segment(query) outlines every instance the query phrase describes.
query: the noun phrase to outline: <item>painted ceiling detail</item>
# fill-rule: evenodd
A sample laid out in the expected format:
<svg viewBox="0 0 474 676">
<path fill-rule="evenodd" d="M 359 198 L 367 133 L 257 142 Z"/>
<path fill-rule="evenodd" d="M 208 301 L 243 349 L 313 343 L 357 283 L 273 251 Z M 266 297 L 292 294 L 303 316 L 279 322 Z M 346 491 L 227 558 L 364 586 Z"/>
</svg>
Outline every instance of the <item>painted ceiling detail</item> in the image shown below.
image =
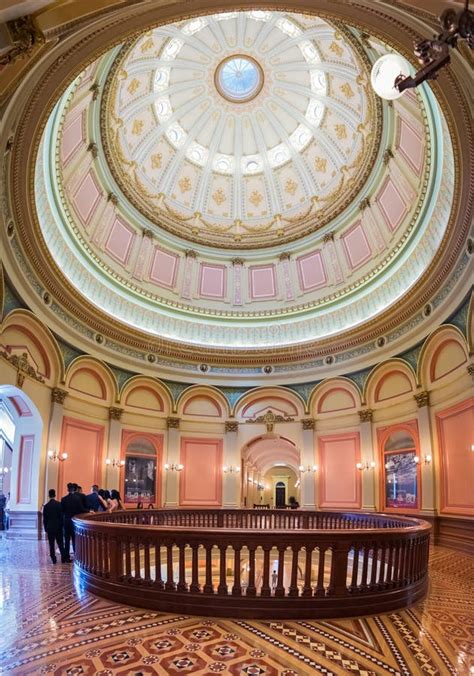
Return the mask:
<svg viewBox="0 0 474 676">
<path fill-rule="evenodd" d="M 108 163 L 118 184 L 134 206 L 156 224 L 184 238 L 219 247 L 252 248 L 290 241 L 324 226 L 347 206 L 362 186 L 375 161 L 381 130 L 381 112 L 369 84 L 369 62 L 356 38 L 348 30 L 317 17 L 261 11 L 222 13 L 154 29 L 123 48 L 111 67 L 101 111 L 101 131 Z"/>
<path fill-rule="evenodd" d="M 339 335 L 374 319 L 410 291 L 429 266 L 440 245 L 451 214 L 455 179 L 454 158 L 446 122 L 431 89 L 411 93 L 379 110 L 366 86 L 369 63 L 354 32 L 319 18 L 266 12 L 246 12 L 204 17 L 151 30 L 134 41 L 112 49 L 77 76 L 56 105 L 46 125 L 36 163 L 35 198 L 40 229 L 56 265 L 77 290 L 107 316 L 152 336 L 212 348 L 260 349 L 294 346 L 297 360 L 298 345 Z M 294 133 L 302 124 L 311 134 L 299 148 Z M 273 223 L 268 228 L 252 216 L 264 208 Z M 370 43 L 372 61 L 387 48 L 375 40 Z M 282 143 L 290 155 L 281 164 L 275 149 Z M 311 119 L 311 100 L 322 114 Z M 92 95 L 98 82 L 102 93 L 98 100 Z M 339 138 L 338 125 L 343 125 L 348 136 Z M 228 217 L 228 230 L 219 229 Z"/>
</svg>

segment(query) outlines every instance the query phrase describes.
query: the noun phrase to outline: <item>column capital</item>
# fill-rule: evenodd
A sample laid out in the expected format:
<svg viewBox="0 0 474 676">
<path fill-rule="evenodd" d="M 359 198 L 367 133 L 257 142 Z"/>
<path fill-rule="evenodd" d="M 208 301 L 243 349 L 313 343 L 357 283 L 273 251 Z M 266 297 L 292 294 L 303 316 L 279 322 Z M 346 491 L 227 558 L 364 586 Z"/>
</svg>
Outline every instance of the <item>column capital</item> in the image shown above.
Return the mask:
<svg viewBox="0 0 474 676">
<path fill-rule="evenodd" d="M 167 423 L 167 428 L 170 429 L 179 429 L 180 425 L 180 418 L 170 416 L 172 417 L 167 417 L 166 421 Z"/>
<path fill-rule="evenodd" d="M 363 409 L 358 411 L 360 420 L 361 423 L 368 422 L 372 422 L 373 418 L 373 410 L 371 409 Z"/>
<path fill-rule="evenodd" d="M 469 375 L 474 376 L 474 364 L 469 364 L 467 367 L 467 371 Z"/>
<path fill-rule="evenodd" d="M 303 430 L 314 430 L 315 428 L 315 419 L 313 418 L 303 418 L 301 421 Z"/>
<path fill-rule="evenodd" d="M 229 420 L 225 421 L 225 432 L 228 433 L 234 433 L 238 432 L 239 423 L 235 420 Z"/>
<path fill-rule="evenodd" d="M 240 266 L 242 267 L 244 265 L 245 261 L 243 258 L 236 257 L 231 260 L 232 265 L 235 266 Z"/>
<path fill-rule="evenodd" d="M 291 256 L 291 254 L 287 251 L 283 251 L 279 256 L 279 260 L 282 261 L 286 260 L 290 260 Z"/>
<path fill-rule="evenodd" d="M 196 259 L 197 257 L 197 252 L 191 249 L 186 249 L 184 252 L 186 258 Z"/>
<path fill-rule="evenodd" d="M 68 393 L 68 391 L 62 389 L 57 387 L 53 387 L 51 391 L 51 400 L 53 403 L 57 403 L 63 405 L 66 397 L 67 397 Z"/>
<path fill-rule="evenodd" d="M 431 405 L 430 404 L 430 395 L 429 391 L 425 390 L 418 393 L 414 394 L 414 398 L 417 404 L 417 407 L 420 408 Z"/>
<path fill-rule="evenodd" d="M 325 244 L 329 242 L 333 242 L 334 240 L 334 232 L 330 232 L 323 235 L 323 243 Z"/>
<path fill-rule="evenodd" d="M 123 413 L 123 409 L 122 408 L 114 407 L 110 407 L 109 410 L 109 419 L 111 420 L 115 420 L 120 421 Z"/>
</svg>

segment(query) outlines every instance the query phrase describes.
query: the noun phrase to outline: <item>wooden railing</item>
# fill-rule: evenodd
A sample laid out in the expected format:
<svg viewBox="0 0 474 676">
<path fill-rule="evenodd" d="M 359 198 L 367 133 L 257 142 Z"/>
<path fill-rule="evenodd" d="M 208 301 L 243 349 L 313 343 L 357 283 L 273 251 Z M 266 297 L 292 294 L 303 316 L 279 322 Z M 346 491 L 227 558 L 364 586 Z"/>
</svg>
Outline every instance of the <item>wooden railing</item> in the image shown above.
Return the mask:
<svg viewBox="0 0 474 676">
<path fill-rule="evenodd" d="M 356 615 L 386 611 L 409 604 L 423 597 L 427 590 L 429 544 L 431 525 L 421 520 L 380 514 L 263 510 L 129 510 L 112 513 L 83 515 L 75 519 L 76 537 L 76 569 L 85 585 L 92 592 L 122 602 L 165 611 L 214 616 L 249 618 L 317 618 Z"/>
</svg>

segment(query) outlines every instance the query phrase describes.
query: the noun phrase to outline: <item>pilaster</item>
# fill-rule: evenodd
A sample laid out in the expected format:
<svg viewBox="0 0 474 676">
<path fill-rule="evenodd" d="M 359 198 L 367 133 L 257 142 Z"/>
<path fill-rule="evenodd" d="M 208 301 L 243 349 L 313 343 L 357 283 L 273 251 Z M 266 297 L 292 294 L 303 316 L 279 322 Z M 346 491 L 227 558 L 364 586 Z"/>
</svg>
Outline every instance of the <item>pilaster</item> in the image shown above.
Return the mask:
<svg viewBox="0 0 474 676">
<path fill-rule="evenodd" d="M 365 464 L 376 460 L 373 445 L 373 434 L 372 425 L 373 411 L 370 409 L 364 409 L 359 411 L 359 415 L 360 421 L 359 425 L 361 462 Z M 377 501 L 376 488 L 378 477 L 377 465 L 374 470 L 370 469 L 361 471 L 362 497 L 362 510 L 367 511 L 375 511 Z"/>
<path fill-rule="evenodd" d="M 167 418 L 167 463 L 170 465 L 178 465 L 180 462 L 180 418 L 171 416 Z M 179 471 L 170 469 L 164 472 L 165 476 L 164 495 L 164 506 L 168 508 L 175 508 L 179 506 Z M 185 467 L 182 471 L 187 471 Z"/>
<path fill-rule="evenodd" d="M 302 426 L 302 436 L 303 442 L 301 452 L 301 464 L 306 467 L 316 465 L 315 444 L 315 420 L 312 418 L 306 418 L 301 420 Z M 315 510 L 318 504 L 317 487 L 317 473 L 310 472 L 306 472 L 301 475 L 300 493 L 301 497 L 301 508 L 309 510 Z"/>
<path fill-rule="evenodd" d="M 223 473 L 223 508 L 240 508 L 241 471 L 234 471 L 241 466 L 240 454 L 238 446 L 238 422 L 233 420 L 225 421 L 225 432 L 223 454 L 223 465 L 235 470 Z"/>
<path fill-rule="evenodd" d="M 123 409 L 115 407 L 109 407 L 109 428 L 106 459 L 119 461 L 121 452 L 121 435 L 122 429 L 121 418 L 123 413 Z M 106 465 L 103 469 L 105 477 L 104 485 L 108 490 L 117 489 L 120 491 L 119 483 L 120 477 L 120 470 L 119 466 Z"/>
<path fill-rule="evenodd" d="M 62 424 L 64 412 L 64 402 L 69 392 L 65 390 L 56 387 L 51 390 L 51 412 L 49 426 L 47 446 L 47 451 L 52 450 L 59 454 L 68 449 L 60 449 Z M 44 494 L 42 502 L 46 502 L 48 490 L 53 487 L 60 496 L 64 487 L 58 486 L 59 476 L 59 462 L 54 462 L 46 458 L 46 464 Z"/>
<path fill-rule="evenodd" d="M 434 459 L 430 412 L 430 400 L 428 391 L 423 391 L 413 395 L 417 405 L 417 414 L 419 434 L 420 450 L 421 493 L 421 510 L 430 514 L 434 514 L 436 510 Z M 432 460 L 429 462 L 424 462 L 428 455 Z"/>
</svg>

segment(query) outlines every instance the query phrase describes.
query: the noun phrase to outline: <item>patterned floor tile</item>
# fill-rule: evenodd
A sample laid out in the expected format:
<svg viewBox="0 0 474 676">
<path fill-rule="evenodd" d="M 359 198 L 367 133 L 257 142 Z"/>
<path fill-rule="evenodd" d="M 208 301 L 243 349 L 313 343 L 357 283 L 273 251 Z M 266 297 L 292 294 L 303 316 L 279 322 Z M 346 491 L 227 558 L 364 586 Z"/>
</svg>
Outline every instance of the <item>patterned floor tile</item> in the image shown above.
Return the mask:
<svg viewBox="0 0 474 676">
<path fill-rule="evenodd" d="M 2 631 L 0 635 L 0 673 L 22 676 L 33 674 L 116 676 L 142 676 L 183 674 L 249 676 L 309 676 L 313 674 L 397 675 L 439 675 L 474 676 L 474 613 L 472 599 L 474 580 L 474 558 L 437 547 L 432 551 L 430 593 L 424 601 L 408 609 L 376 616 L 322 621 L 239 621 L 206 619 L 161 613 L 112 603 L 89 594 L 73 578 L 71 566 L 50 564 L 45 543 L 8 541 L 0 539 L 0 605 L 2 612 Z"/>
</svg>

